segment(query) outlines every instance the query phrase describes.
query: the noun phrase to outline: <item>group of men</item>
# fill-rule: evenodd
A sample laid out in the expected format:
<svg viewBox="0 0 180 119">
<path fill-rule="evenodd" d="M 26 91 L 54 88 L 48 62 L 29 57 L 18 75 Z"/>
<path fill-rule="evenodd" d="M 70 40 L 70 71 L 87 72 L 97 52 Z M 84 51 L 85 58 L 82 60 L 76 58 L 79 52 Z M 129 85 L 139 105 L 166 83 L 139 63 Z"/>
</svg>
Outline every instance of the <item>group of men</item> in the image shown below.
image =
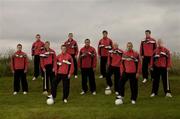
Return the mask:
<svg viewBox="0 0 180 119">
<path fill-rule="evenodd" d="M 90 92 L 91 90 L 92 95 L 96 95 L 96 88 L 95 73 L 97 62 L 97 55 L 99 56 L 100 66 L 100 74 L 99 78 L 105 78 L 106 80 L 107 87 L 105 87 L 105 94 L 111 94 L 112 92 L 113 83 L 111 78 L 114 74 L 114 91 L 117 96 L 115 100 L 120 100 L 123 102 L 126 83 L 129 79 L 131 91 L 131 103 L 135 104 L 137 99 L 138 93 L 138 79 L 142 71 L 143 81 L 141 82 L 146 83 L 148 80 L 148 75 L 150 71 L 152 82 L 152 91 L 150 97 L 154 97 L 158 94 L 158 90 L 160 78 L 162 77 L 163 84 L 165 95 L 168 97 L 172 97 L 170 90 L 169 82 L 168 77 L 168 71 L 171 65 L 171 58 L 169 50 L 163 46 L 163 43 L 161 39 L 156 40 L 151 37 L 151 31 L 146 29 L 145 34 L 145 38 L 141 41 L 140 50 L 140 54 L 134 50 L 132 42 L 127 42 L 127 49 L 123 50 L 119 48 L 117 43 L 111 40 L 108 36 L 108 33 L 105 29 L 102 33 L 104 37 L 99 41 L 98 48 L 98 54 L 94 47 L 90 45 L 90 39 L 85 39 L 84 43 L 85 45 L 79 51 L 77 42 L 73 38 L 73 33 L 68 33 L 68 40 L 64 42 L 61 46 L 61 53 L 57 56 L 55 51 L 50 48 L 50 42 L 48 41 L 45 42 L 41 41 L 41 37 L 38 33 L 36 36 L 36 40 L 32 46 L 32 54 L 34 62 L 34 76 L 32 80 L 36 80 L 41 73 L 43 81 L 43 94 L 48 95 L 48 98 L 55 100 L 57 92 L 57 86 L 62 79 L 63 87 L 63 102 L 67 103 L 69 94 L 70 84 L 70 79 L 73 75 L 76 80 L 78 77 L 78 67 L 81 71 L 82 83 L 82 90 L 81 95 L 85 95 L 88 91 L 88 87 L 87 82 L 89 82 Z M 27 54 L 22 51 L 22 45 L 18 43 L 17 47 L 17 51 L 12 55 L 11 64 L 11 68 L 14 75 L 14 90 L 13 94 L 15 95 L 19 92 L 20 88 L 20 80 L 22 84 L 23 94 L 27 94 L 28 90 L 28 84 L 26 78 L 26 74 L 28 66 L 28 61 Z"/>
</svg>

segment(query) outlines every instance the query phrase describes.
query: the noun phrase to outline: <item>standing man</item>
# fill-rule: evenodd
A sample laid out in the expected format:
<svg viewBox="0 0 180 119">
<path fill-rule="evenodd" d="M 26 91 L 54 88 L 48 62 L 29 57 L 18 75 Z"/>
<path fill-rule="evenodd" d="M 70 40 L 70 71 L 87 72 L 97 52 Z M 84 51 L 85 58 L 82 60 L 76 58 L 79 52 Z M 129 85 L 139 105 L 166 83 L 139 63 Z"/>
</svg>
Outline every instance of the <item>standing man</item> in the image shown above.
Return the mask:
<svg viewBox="0 0 180 119">
<path fill-rule="evenodd" d="M 106 79 L 107 85 L 107 89 L 106 87 L 105 91 L 110 90 L 111 90 L 111 88 L 113 84 L 111 78 L 111 77 L 114 73 L 114 87 L 115 93 L 117 96 L 119 91 L 120 75 L 120 67 L 122 59 L 123 52 L 122 50 L 118 48 L 118 44 L 117 43 L 113 43 L 113 49 L 109 51 L 108 62 L 108 71 Z"/>
<path fill-rule="evenodd" d="M 151 63 L 150 67 L 154 72 L 155 78 L 154 76 L 152 88 L 152 93 L 150 97 L 153 97 L 157 95 L 158 93 L 159 84 L 160 78 L 162 78 L 163 86 L 166 97 L 172 97 L 170 89 L 170 86 L 168 78 L 168 71 L 171 65 L 171 58 L 170 51 L 166 48 L 163 46 L 163 43 L 161 39 L 159 39 L 157 43 L 158 45 L 157 49 L 154 51 L 153 56 L 151 59 Z"/>
<path fill-rule="evenodd" d="M 69 33 L 68 36 L 68 40 L 63 44 L 65 45 L 67 49 L 67 53 L 68 53 L 72 56 L 74 64 L 74 76 L 77 80 L 78 77 L 77 74 L 78 70 L 77 66 L 77 62 L 78 48 L 77 42 L 73 39 L 73 33 Z"/>
<path fill-rule="evenodd" d="M 98 54 L 100 58 L 100 71 L 101 75 L 98 77 L 101 78 L 106 77 L 107 73 L 106 68 L 107 70 L 107 66 L 108 54 L 109 54 L 108 51 L 112 49 L 112 44 L 113 44 L 111 39 L 106 36 L 108 36 L 108 32 L 105 30 L 101 33 L 103 34 L 103 38 L 99 41 L 98 48 Z"/>
<path fill-rule="evenodd" d="M 52 89 L 52 83 L 55 77 L 56 63 L 56 54 L 54 50 L 50 48 L 50 42 L 48 41 L 45 42 L 44 50 L 40 55 L 41 67 L 44 73 L 42 74 L 44 74 L 43 87 L 43 94 L 46 95 L 48 94 L 49 88 L 49 82 L 50 80 L 51 87 Z"/>
<path fill-rule="evenodd" d="M 136 101 L 138 94 L 138 80 L 141 68 L 141 62 L 139 56 L 139 54 L 133 50 L 133 44 L 130 42 L 128 42 L 127 45 L 127 50 L 124 54 L 122 60 L 122 64 L 123 70 L 122 79 L 120 81 L 120 89 L 119 96 L 116 97 L 121 100 L 122 103 L 123 101 L 123 99 L 125 91 L 125 83 L 126 83 L 128 79 L 130 83 L 131 95 L 131 103 L 134 104 L 136 103 Z"/>
<path fill-rule="evenodd" d="M 150 30 L 146 30 L 145 33 L 146 36 L 144 40 L 142 41 L 141 42 L 140 49 L 140 53 L 142 60 L 142 69 L 143 81 L 141 82 L 145 83 L 147 82 L 148 76 L 148 68 L 150 64 L 151 56 L 152 58 L 153 53 L 157 46 L 156 47 L 156 42 L 154 38 L 151 37 L 151 32 Z M 153 72 L 151 72 L 151 80 L 153 77 Z"/>
<path fill-rule="evenodd" d="M 56 59 L 57 63 L 56 68 L 57 66 L 57 75 L 56 80 L 54 80 L 52 89 L 51 94 L 53 94 L 47 97 L 54 99 L 53 100 L 56 98 L 57 88 L 58 85 L 61 80 L 62 80 L 63 86 L 63 98 L 62 98 L 64 103 L 67 103 L 68 95 L 69 97 L 70 83 L 70 77 L 72 76 L 74 69 L 74 65 L 73 60 L 71 56 L 72 55 L 70 55 L 65 51 L 67 50 L 65 45 L 62 45 L 61 47 L 62 53 L 58 55 Z"/>
<path fill-rule="evenodd" d="M 11 69 L 14 75 L 14 91 L 13 95 L 15 95 L 19 92 L 20 88 L 20 81 L 22 85 L 23 94 L 27 94 L 28 90 L 28 85 L 26 77 L 27 70 L 28 64 L 28 59 L 26 53 L 25 54 L 22 50 L 22 46 L 23 45 L 19 44 L 17 46 L 17 51 L 12 55 L 11 62 Z"/>
<path fill-rule="evenodd" d="M 81 69 L 82 81 L 82 92 L 79 94 L 84 95 L 87 91 L 88 89 L 87 82 L 89 79 L 89 84 L 91 93 L 94 95 L 96 95 L 96 89 L 95 76 L 94 72 L 96 68 L 97 60 L 97 54 L 95 48 L 94 49 L 91 45 L 90 47 L 90 41 L 91 40 L 87 39 L 85 41 L 85 46 L 82 48 L 81 48 L 79 57 L 78 64 Z"/>
<path fill-rule="evenodd" d="M 36 79 L 39 75 L 40 73 L 40 69 L 42 74 L 42 71 L 40 67 L 40 56 L 39 56 L 43 50 L 44 48 L 44 42 L 41 41 L 41 37 L 40 34 L 37 34 L 36 37 L 36 41 L 33 43 L 32 48 L 32 54 L 34 61 L 34 76 L 32 80 L 36 80 Z"/>
</svg>

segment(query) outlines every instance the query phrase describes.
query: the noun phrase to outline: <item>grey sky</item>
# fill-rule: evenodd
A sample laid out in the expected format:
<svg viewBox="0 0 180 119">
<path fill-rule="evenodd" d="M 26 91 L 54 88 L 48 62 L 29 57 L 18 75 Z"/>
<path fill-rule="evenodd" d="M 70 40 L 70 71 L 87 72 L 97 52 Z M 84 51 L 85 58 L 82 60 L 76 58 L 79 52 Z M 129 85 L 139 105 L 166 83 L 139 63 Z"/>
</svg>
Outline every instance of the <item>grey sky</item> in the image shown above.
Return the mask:
<svg viewBox="0 0 180 119">
<path fill-rule="evenodd" d="M 1 53 L 10 48 L 15 48 L 17 43 L 22 43 L 24 46 L 26 52 L 30 53 L 30 48 L 33 41 L 36 33 L 41 33 L 43 40 L 48 40 L 52 42 L 52 47 L 56 49 L 57 52 L 58 48 L 62 42 L 67 39 L 67 35 L 69 32 L 73 32 L 75 38 L 82 47 L 85 38 L 90 38 L 92 41 L 92 45 L 97 46 L 98 41 L 101 37 L 101 31 L 105 29 L 109 31 L 109 37 L 113 40 L 119 43 L 120 47 L 124 50 L 126 41 L 132 41 L 136 50 L 139 50 L 139 42 L 143 39 L 144 35 L 144 30 L 148 29 L 152 29 L 152 36 L 156 38 L 162 38 L 168 47 L 173 51 L 180 51 L 180 7 L 180 0 L 112 0 L 0 0 L 0 41 Z"/>
</svg>

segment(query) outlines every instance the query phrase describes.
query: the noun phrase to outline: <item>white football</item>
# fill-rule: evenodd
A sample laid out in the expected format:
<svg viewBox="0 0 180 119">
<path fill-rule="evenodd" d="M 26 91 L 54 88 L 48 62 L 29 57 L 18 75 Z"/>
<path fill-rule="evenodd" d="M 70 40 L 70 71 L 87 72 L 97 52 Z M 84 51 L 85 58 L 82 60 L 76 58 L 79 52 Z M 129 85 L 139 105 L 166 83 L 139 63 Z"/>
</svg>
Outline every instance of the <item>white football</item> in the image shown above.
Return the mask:
<svg viewBox="0 0 180 119">
<path fill-rule="evenodd" d="M 105 92 L 106 95 L 109 95 L 113 92 L 109 89 L 106 89 Z"/>
<path fill-rule="evenodd" d="M 123 102 L 122 99 L 116 99 L 115 101 L 115 105 L 119 105 L 124 103 Z"/>
<path fill-rule="evenodd" d="M 54 100 L 52 98 L 48 98 L 46 102 L 49 106 L 50 105 L 54 104 Z"/>
</svg>

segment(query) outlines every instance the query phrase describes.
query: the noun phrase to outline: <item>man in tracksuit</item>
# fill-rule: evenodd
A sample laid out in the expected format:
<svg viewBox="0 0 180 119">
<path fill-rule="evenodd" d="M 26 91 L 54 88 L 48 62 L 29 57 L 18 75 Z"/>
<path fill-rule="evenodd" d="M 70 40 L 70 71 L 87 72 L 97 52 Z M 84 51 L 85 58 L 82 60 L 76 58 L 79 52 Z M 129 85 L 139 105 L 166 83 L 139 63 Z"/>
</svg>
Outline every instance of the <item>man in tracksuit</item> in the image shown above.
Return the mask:
<svg viewBox="0 0 180 119">
<path fill-rule="evenodd" d="M 166 95 L 166 97 L 172 97 L 170 89 L 170 86 L 168 78 L 168 71 L 171 65 L 171 57 L 170 52 L 167 48 L 166 49 L 163 45 L 161 40 L 159 39 L 157 43 L 158 45 L 157 49 L 155 50 L 151 59 L 151 63 L 150 66 L 151 70 L 155 71 L 154 72 L 155 78 L 154 76 L 152 88 L 152 93 L 150 97 L 153 97 L 157 95 L 158 94 L 159 82 L 161 77 L 162 79 L 164 91 Z"/>
<path fill-rule="evenodd" d="M 114 87 L 115 93 L 117 96 L 119 91 L 120 75 L 120 67 L 122 59 L 123 52 L 122 50 L 118 48 L 118 44 L 117 43 L 113 43 L 113 49 L 109 51 L 108 60 L 108 71 L 106 79 L 107 85 L 106 91 L 107 90 L 111 90 L 111 88 L 113 84 L 111 78 L 111 77 L 114 73 Z"/>
<path fill-rule="evenodd" d="M 97 60 L 97 54 L 95 48 L 94 49 L 91 45 L 90 47 L 90 41 L 91 40 L 87 39 L 85 41 L 85 46 L 82 48 L 81 48 L 79 56 L 78 64 L 81 70 L 82 80 L 82 92 L 79 94 L 84 95 L 87 91 L 88 89 L 87 82 L 89 79 L 89 84 L 91 93 L 94 95 L 96 95 L 96 89 L 95 76 L 94 72 L 96 68 Z"/>
<path fill-rule="evenodd" d="M 51 87 L 52 89 L 52 83 L 55 77 L 56 60 L 56 54 L 54 50 L 50 48 L 50 43 L 51 42 L 47 41 L 45 43 L 44 49 L 40 55 L 41 67 L 44 73 L 42 74 L 44 74 L 43 85 L 43 94 L 46 95 L 48 94 L 49 88 L 49 82 L 50 80 Z"/>
<path fill-rule="evenodd" d="M 67 54 L 68 53 L 72 56 L 74 64 L 74 77 L 77 78 L 78 78 L 77 74 L 78 70 L 77 63 L 78 47 L 77 43 L 73 38 L 73 33 L 69 33 L 68 38 L 69 36 L 68 40 L 63 44 L 66 45 L 67 50 Z"/>
<path fill-rule="evenodd" d="M 28 85 L 26 77 L 26 75 L 28 64 L 28 59 L 26 53 L 25 54 L 22 50 L 22 46 L 23 45 L 19 44 L 17 46 L 17 51 L 12 55 L 11 62 L 11 69 L 14 75 L 14 91 L 13 95 L 15 95 L 19 92 L 20 88 L 20 81 L 22 85 L 23 94 L 27 94 L 28 90 Z"/>
<path fill-rule="evenodd" d="M 140 53 L 142 60 L 142 69 L 143 83 L 146 83 L 148 78 L 148 66 L 149 68 L 151 58 L 153 54 L 153 51 L 156 49 L 157 45 L 156 47 L 156 42 L 154 38 L 151 37 L 151 32 L 150 30 L 146 30 L 145 32 L 146 38 L 145 36 L 144 40 L 141 41 L 140 49 Z M 153 77 L 153 73 L 151 70 L 150 74 L 151 72 L 151 80 Z"/>
<path fill-rule="evenodd" d="M 70 55 L 65 51 L 67 50 L 65 45 L 62 45 L 61 47 L 62 53 L 58 55 L 56 59 L 57 63 L 56 67 L 57 71 L 57 76 L 53 83 L 53 85 L 51 93 L 53 95 L 47 96 L 50 98 L 54 99 L 56 98 L 57 88 L 58 85 L 61 80 L 62 80 L 63 86 L 63 98 L 62 98 L 64 103 L 67 103 L 68 95 L 69 97 L 70 83 L 70 78 L 72 75 L 74 71 L 74 65 L 73 60 L 71 56 L 72 55 Z"/>
<path fill-rule="evenodd" d="M 128 42 L 127 45 L 127 51 L 125 51 L 123 56 L 122 59 L 122 79 L 120 81 L 120 89 L 119 96 L 117 96 L 117 98 L 122 100 L 124 96 L 125 90 L 125 84 L 128 79 L 130 81 L 131 97 L 131 103 L 134 104 L 136 103 L 136 101 L 138 94 L 138 78 L 140 73 L 141 63 L 139 56 L 140 55 L 131 48 L 133 48 L 133 44 L 130 42 Z"/>
<path fill-rule="evenodd" d="M 36 41 L 33 43 L 32 47 L 31 51 L 32 49 L 32 54 L 34 61 L 34 76 L 32 80 L 36 80 L 36 79 L 39 75 L 41 70 L 41 75 L 43 76 L 43 73 L 42 72 L 43 72 L 41 68 L 40 67 L 40 56 L 39 56 L 44 49 L 44 42 L 42 42 L 40 38 L 41 38 L 39 33 L 38 35 L 37 33 L 36 37 Z"/>
<path fill-rule="evenodd" d="M 112 44 L 113 44 L 111 39 L 106 36 L 108 36 L 108 32 L 104 30 L 102 33 L 103 34 L 103 38 L 99 41 L 98 48 L 98 54 L 100 58 L 100 71 L 101 75 L 98 77 L 101 78 L 106 77 L 107 73 L 107 67 L 108 53 L 109 55 L 108 51 L 112 49 Z"/>
</svg>

